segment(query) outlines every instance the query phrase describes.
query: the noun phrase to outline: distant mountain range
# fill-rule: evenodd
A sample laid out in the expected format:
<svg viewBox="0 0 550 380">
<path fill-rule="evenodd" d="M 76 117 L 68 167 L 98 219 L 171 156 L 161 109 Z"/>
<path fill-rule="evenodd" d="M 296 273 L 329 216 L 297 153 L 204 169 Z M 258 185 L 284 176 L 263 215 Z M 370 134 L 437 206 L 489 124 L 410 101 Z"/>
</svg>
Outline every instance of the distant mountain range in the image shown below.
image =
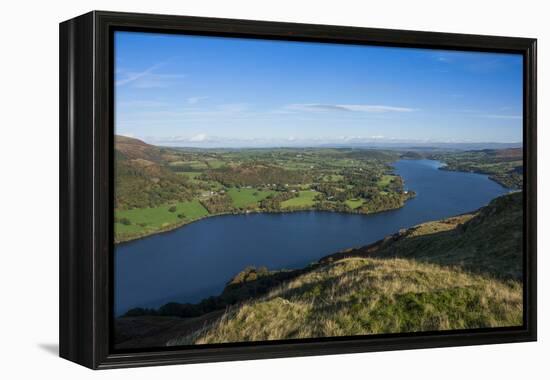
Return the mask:
<svg viewBox="0 0 550 380">
<path fill-rule="evenodd" d="M 473 150 L 496 149 L 520 148 L 524 145 L 520 142 L 516 143 L 507 143 L 481 142 L 477 143 L 461 142 L 451 143 L 453 142 L 430 142 L 422 143 L 416 142 L 412 143 L 408 142 L 396 142 L 378 141 L 380 142 L 358 143 L 336 144 L 325 144 L 320 146 L 325 147 L 344 147 L 380 149 L 412 150 L 421 151 L 452 150 Z"/>
<path fill-rule="evenodd" d="M 359 148 L 409 150 L 421 150 L 425 151 L 440 150 L 471 150 L 517 148 L 522 147 L 522 142 L 491 142 L 439 141 L 427 139 L 404 139 L 377 137 L 352 137 L 330 138 L 234 138 L 200 135 L 201 138 L 165 137 L 145 137 L 140 139 L 152 145 L 165 147 L 184 148 L 213 149 L 296 148 Z"/>
</svg>

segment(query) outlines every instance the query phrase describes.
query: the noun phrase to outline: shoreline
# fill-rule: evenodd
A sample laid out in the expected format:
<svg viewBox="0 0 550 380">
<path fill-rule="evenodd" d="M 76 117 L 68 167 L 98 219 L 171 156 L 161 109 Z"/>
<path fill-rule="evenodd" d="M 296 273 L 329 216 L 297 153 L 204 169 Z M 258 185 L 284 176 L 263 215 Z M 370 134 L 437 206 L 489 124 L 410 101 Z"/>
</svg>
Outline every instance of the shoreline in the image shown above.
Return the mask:
<svg viewBox="0 0 550 380">
<path fill-rule="evenodd" d="M 485 171 L 477 169 L 465 170 L 460 170 L 450 165 L 446 162 L 438 159 L 438 160 L 442 165 L 437 169 L 440 170 L 454 172 L 478 174 L 487 176 L 487 178 L 503 187 L 504 188 L 510 191 L 521 191 L 524 190 L 520 187 L 514 186 L 510 186 L 497 178 L 496 178 L 494 173 L 485 172 Z"/>
<path fill-rule="evenodd" d="M 156 235 L 167 233 L 205 219 L 220 216 L 230 215 L 267 214 L 289 213 L 319 211 L 326 212 L 336 212 L 346 214 L 350 214 L 371 215 L 403 208 L 409 200 L 417 196 L 413 189 L 412 193 L 413 195 L 408 197 L 401 206 L 372 212 L 362 212 L 353 210 L 347 211 L 327 209 L 319 209 L 314 207 L 288 210 L 275 210 L 271 211 L 265 210 L 248 210 L 245 212 L 226 212 L 206 215 L 193 220 L 183 222 L 174 224 L 149 233 L 145 233 L 121 239 L 114 239 L 115 248 L 118 245 L 128 243 Z M 496 183 L 509 191 L 521 191 L 522 189 L 508 186 L 495 179 L 491 174 L 478 171 L 470 171 L 458 170 L 449 167 L 447 162 L 439 160 L 433 160 L 439 162 L 441 165 L 436 169 L 439 170 L 466 173 L 470 173 L 487 176 L 488 179 Z"/>
<path fill-rule="evenodd" d="M 121 239 L 116 239 L 116 235 L 115 233 L 114 246 L 135 241 L 156 235 L 171 232 L 177 229 L 196 222 L 212 217 L 228 215 L 244 215 L 260 213 L 270 214 L 281 213 L 289 213 L 309 211 L 338 212 L 346 214 L 352 214 L 371 215 L 403 208 L 409 200 L 417 196 L 414 191 L 408 190 L 409 195 L 404 201 L 402 205 L 398 207 L 385 209 L 373 212 L 363 212 L 352 210 L 348 211 L 344 211 L 328 209 L 318 209 L 314 207 L 285 210 L 276 210 L 272 211 L 264 210 L 248 210 L 245 212 L 228 212 L 206 215 L 193 220 L 183 222 L 174 224 L 149 233 L 145 233 Z M 395 171 L 394 163 L 400 160 L 397 160 L 390 163 L 390 164 Z M 401 178 L 401 175 L 396 174 Z"/>
<path fill-rule="evenodd" d="M 483 171 L 474 169 L 466 171 L 467 170 L 460 170 L 450 167 L 448 166 L 450 165 L 446 165 L 439 168 L 438 169 L 440 170 L 456 172 L 469 173 L 476 174 L 485 175 L 492 181 L 498 184 L 504 188 L 511 191 L 520 191 L 523 189 L 521 188 L 507 185 L 506 183 L 502 182 L 497 178 L 494 177 L 494 174 L 485 172 Z"/>
<path fill-rule="evenodd" d="M 216 217 L 233 215 L 266 214 L 290 214 L 298 212 L 325 212 L 362 215 L 372 215 L 402 209 L 408 201 L 416 197 L 416 195 L 413 191 L 411 196 L 406 199 L 402 205 L 398 207 L 385 209 L 373 212 L 345 211 L 329 209 L 307 208 L 287 210 L 278 210 L 274 211 L 262 210 L 248 210 L 248 212 L 228 212 L 213 214 L 209 214 L 190 221 L 188 221 L 178 224 L 171 225 L 153 232 L 118 240 L 115 239 L 114 243 L 115 247 L 119 245 L 133 242 L 142 239 L 161 234 L 168 233 L 196 222 L 210 218 Z"/>
</svg>

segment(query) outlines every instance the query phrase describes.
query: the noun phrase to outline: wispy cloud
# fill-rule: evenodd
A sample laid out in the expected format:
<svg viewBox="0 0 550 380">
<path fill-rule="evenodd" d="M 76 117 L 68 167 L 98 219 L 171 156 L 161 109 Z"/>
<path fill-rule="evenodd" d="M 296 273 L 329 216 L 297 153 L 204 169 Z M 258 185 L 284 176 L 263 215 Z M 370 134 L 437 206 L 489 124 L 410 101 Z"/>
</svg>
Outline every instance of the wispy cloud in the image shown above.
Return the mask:
<svg viewBox="0 0 550 380">
<path fill-rule="evenodd" d="M 518 120 L 522 119 L 522 116 L 520 115 L 514 115 L 496 114 L 486 114 L 481 116 L 493 119 L 511 119 Z"/>
<path fill-rule="evenodd" d="M 189 137 L 189 141 L 194 142 L 204 142 L 209 140 L 208 136 L 206 134 L 203 133 L 195 135 L 190 138 Z"/>
<path fill-rule="evenodd" d="M 138 72 L 125 72 L 124 70 L 120 69 L 117 70 L 117 74 L 124 74 L 127 76 L 123 79 L 120 79 L 116 81 L 116 86 L 121 86 L 135 81 L 146 76 L 151 73 L 156 69 L 162 66 L 163 64 L 164 63 L 160 63 L 152 66 L 142 71 Z"/>
<path fill-rule="evenodd" d="M 161 88 L 168 87 L 173 80 L 185 78 L 186 74 L 179 74 L 161 73 L 155 72 L 160 68 L 165 65 L 165 61 L 151 66 L 139 72 L 133 72 L 119 69 L 116 76 L 123 76 L 123 79 L 118 79 L 115 83 L 116 86 L 123 86 L 131 84 L 134 88 Z"/>
<path fill-rule="evenodd" d="M 411 112 L 416 110 L 414 108 L 404 107 L 400 107 L 385 105 L 356 104 L 322 104 L 313 103 L 309 104 L 291 104 L 284 107 L 288 110 L 299 111 L 308 111 L 312 112 L 319 111 L 331 111 L 354 112 L 377 113 L 400 112 Z"/>
<path fill-rule="evenodd" d="M 451 56 L 444 54 L 440 54 L 442 53 L 435 55 L 435 58 L 438 62 L 449 63 L 453 62 L 453 58 Z"/>
<path fill-rule="evenodd" d="M 179 135 L 175 136 L 153 137 L 145 138 L 145 140 L 151 143 L 165 145 L 183 145 L 198 146 L 211 144 L 216 143 L 222 141 L 232 141 L 233 139 L 222 138 L 214 136 L 211 136 L 205 133 L 200 133 L 193 135 L 181 136 Z"/>
<path fill-rule="evenodd" d="M 516 120 L 520 120 L 523 118 L 522 115 L 508 112 L 498 112 L 503 111 L 510 110 L 510 107 L 502 107 L 498 110 L 488 110 L 485 112 L 477 110 L 467 109 L 459 111 L 459 113 L 464 114 L 470 117 L 478 118 L 495 119 Z"/>
<path fill-rule="evenodd" d="M 433 53 L 433 59 L 439 63 L 446 69 L 435 70 L 439 72 L 447 72 L 447 69 L 452 67 L 467 71 L 468 72 L 478 74 L 497 72 L 511 65 L 516 65 L 522 61 L 518 59 L 513 62 L 498 55 L 480 52 L 474 53 L 470 52 L 448 51 Z"/>
<path fill-rule="evenodd" d="M 153 124 L 159 125 L 164 124 L 199 122 L 208 124 L 215 123 L 217 124 L 226 122 L 229 120 L 248 120 L 255 117 L 261 117 L 263 113 L 254 112 L 247 103 L 229 103 L 204 107 L 196 106 L 180 107 L 171 107 L 171 103 L 166 107 L 152 107 L 148 108 L 144 107 L 137 112 L 128 112 L 127 109 L 119 113 L 119 123 L 124 123 L 125 126 L 149 126 Z"/>
<path fill-rule="evenodd" d="M 187 98 L 187 104 L 194 105 L 204 100 L 208 99 L 208 97 L 206 96 L 194 96 L 196 97 L 191 97 Z"/>
<path fill-rule="evenodd" d="M 127 101 L 122 101 L 118 103 L 119 106 L 126 107 L 147 108 L 151 108 L 168 106 L 169 104 L 165 102 L 152 100 L 129 100 Z"/>
</svg>

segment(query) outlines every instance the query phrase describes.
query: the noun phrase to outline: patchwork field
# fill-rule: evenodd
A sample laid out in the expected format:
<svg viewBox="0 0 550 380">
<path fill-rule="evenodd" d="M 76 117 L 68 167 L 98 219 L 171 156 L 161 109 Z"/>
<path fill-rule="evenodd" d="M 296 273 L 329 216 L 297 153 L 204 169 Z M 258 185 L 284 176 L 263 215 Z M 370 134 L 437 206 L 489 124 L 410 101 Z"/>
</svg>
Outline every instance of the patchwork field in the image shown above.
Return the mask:
<svg viewBox="0 0 550 380">
<path fill-rule="evenodd" d="M 233 202 L 233 206 L 239 208 L 244 208 L 252 206 L 257 206 L 258 202 L 266 198 L 271 195 L 275 194 L 275 191 L 268 191 L 260 190 L 252 188 L 231 188 L 227 191 Z"/>
<path fill-rule="evenodd" d="M 119 242 L 141 237 L 185 224 L 206 216 L 256 211 L 261 212 L 287 212 L 310 209 L 345 212 L 370 213 L 401 207 L 414 194 L 405 192 L 400 177 L 394 174 L 391 163 L 399 158 L 399 153 L 374 150 L 319 148 L 244 149 L 238 150 L 210 149 L 187 149 L 156 147 L 132 138 L 117 136 L 115 147 L 117 151 L 117 184 L 115 188 L 116 211 L 115 240 Z"/>
<path fill-rule="evenodd" d="M 304 208 L 313 206 L 315 203 L 315 197 L 319 194 L 317 191 L 313 191 L 309 190 L 310 191 L 299 191 L 298 196 L 282 202 L 281 207 L 285 209 L 292 208 Z"/>
</svg>

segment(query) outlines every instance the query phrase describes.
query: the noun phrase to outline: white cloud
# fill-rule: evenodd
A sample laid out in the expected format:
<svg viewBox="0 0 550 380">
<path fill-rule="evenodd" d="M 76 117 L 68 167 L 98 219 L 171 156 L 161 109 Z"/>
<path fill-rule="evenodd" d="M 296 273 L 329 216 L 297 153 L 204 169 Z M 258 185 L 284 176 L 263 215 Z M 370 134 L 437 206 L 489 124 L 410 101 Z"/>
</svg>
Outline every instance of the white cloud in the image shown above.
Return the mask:
<svg viewBox="0 0 550 380">
<path fill-rule="evenodd" d="M 177 144 L 175 145 L 183 144 L 198 145 L 207 143 L 211 143 L 215 142 L 220 141 L 220 138 L 210 136 L 204 133 L 200 133 L 190 136 L 175 136 L 153 137 L 148 137 L 147 141 L 154 144 Z"/>
<path fill-rule="evenodd" d="M 209 98 L 206 96 L 194 96 L 196 97 L 191 97 L 187 98 L 187 103 L 191 105 L 197 104 L 203 100 L 205 100 Z"/>
<path fill-rule="evenodd" d="M 357 104 L 324 104 L 310 103 L 308 104 L 291 104 L 286 106 L 285 108 L 290 110 L 299 111 L 322 112 L 332 111 L 353 112 L 377 113 L 400 112 L 411 112 L 416 110 L 408 107 L 401 107 L 385 105 Z"/>
<path fill-rule="evenodd" d="M 508 119 L 521 120 L 523 116 L 519 115 L 514 115 L 496 114 L 488 114 L 486 115 L 481 115 L 484 117 L 494 119 Z"/>
<path fill-rule="evenodd" d="M 338 146 L 381 147 L 385 146 L 392 147 L 412 146 L 410 145 L 420 146 L 425 144 L 474 143 L 483 143 L 483 141 L 465 140 L 415 139 L 377 135 L 365 136 L 349 135 L 337 136 L 322 136 L 303 138 L 293 136 L 285 137 L 262 137 L 258 136 L 240 137 L 218 136 L 207 135 L 206 133 L 201 133 L 192 136 L 138 137 L 151 144 L 166 146 L 194 147 L 199 148 L 239 148 L 248 147 L 252 148 L 273 147 L 309 147 Z"/>
<path fill-rule="evenodd" d="M 162 65 L 163 64 L 156 64 L 140 72 L 126 73 L 126 78 L 116 81 L 116 86 L 121 86 L 135 81 L 146 76 Z M 125 72 L 124 70 L 120 69 L 119 68 L 117 74 L 121 74 Z"/>
<path fill-rule="evenodd" d="M 116 86 L 122 86 L 130 84 L 136 88 L 161 88 L 168 87 L 174 79 L 186 78 L 186 74 L 171 74 L 157 73 L 155 71 L 166 63 L 159 63 L 145 69 L 145 70 L 138 72 L 132 72 L 121 69 L 117 69 L 117 76 L 125 76 L 121 79 L 118 79 L 115 83 Z"/>
<path fill-rule="evenodd" d="M 208 140 L 208 136 L 206 134 L 202 133 L 191 137 L 189 140 L 189 141 L 194 142 L 204 142 Z"/>
<path fill-rule="evenodd" d="M 122 101 L 117 103 L 118 106 L 130 107 L 145 108 L 150 108 L 167 106 L 168 104 L 164 102 L 159 101 L 147 100 L 133 100 L 129 101 Z"/>
<path fill-rule="evenodd" d="M 339 107 L 343 107 L 351 111 L 366 112 L 373 112 L 377 113 L 382 112 L 410 112 L 415 111 L 415 109 L 406 107 L 400 107 L 381 105 L 365 105 L 360 104 L 356 105 L 342 105 Z"/>
<path fill-rule="evenodd" d="M 453 60 L 450 56 L 444 55 L 438 55 L 437 57 L 436 55 L 436 60 L 440 62 L 449 63 L 453 61 Z"/>
</svg>

